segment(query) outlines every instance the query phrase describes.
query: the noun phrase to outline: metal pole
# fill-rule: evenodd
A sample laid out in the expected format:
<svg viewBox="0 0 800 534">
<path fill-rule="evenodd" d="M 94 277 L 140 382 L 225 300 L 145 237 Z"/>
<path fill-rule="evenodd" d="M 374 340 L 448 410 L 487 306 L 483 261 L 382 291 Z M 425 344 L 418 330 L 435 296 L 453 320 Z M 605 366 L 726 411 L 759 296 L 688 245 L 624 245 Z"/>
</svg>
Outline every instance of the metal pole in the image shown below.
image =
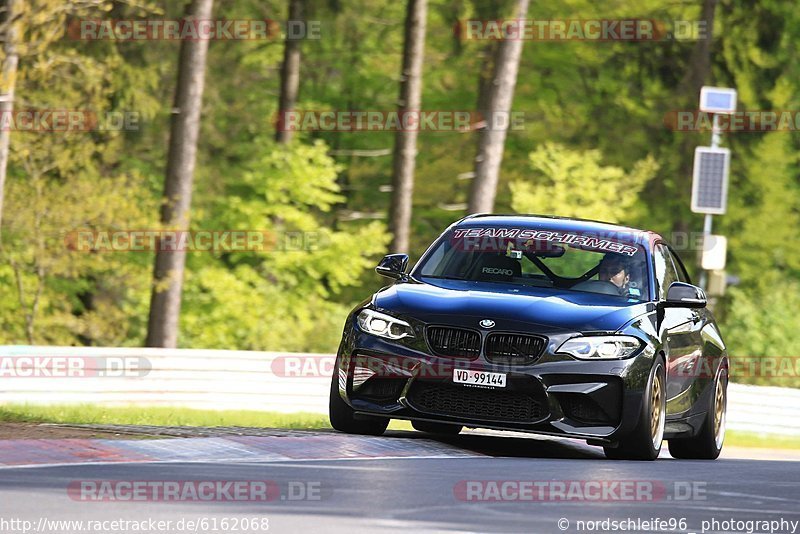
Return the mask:
<svg viewBox="0 0 800 534">
<path fill-rule="evenodd" d="M 719 124 L 718 114 L 714 114 L 713 119 L 711 143 L 711 148 L 718 148 L 720 143 L 720 134 L 721 132 Z M 708 237 L 712 231 L 712 214 L 705 214 L 704 220 L 703 237 L 703 246 L 705 250 L 705 244 Z M 704 290 L 707 289 L 707 274 L 705 270 L 703 270 L 701 264 L 701 271 L 699 280 L 699 284 Z"/>
<path fill-rule="evenodd" d="M 718 113 L 713 115 L 711 147 L 714 148 L 719 148 L 721 130 L 719 124 L 719 117 Z"/>
<path fill-rule="evenodd" d="M 704 218 L 703 237 L 703 246 L 705 249 L 705 244 L 707 237 L 711 234 L 712 228 L 712 214 L 705 214 Z M 700 288 L 707 289 L 707 275 L 706 271 L 701 269 L 699 281 Z"/>
</svg>

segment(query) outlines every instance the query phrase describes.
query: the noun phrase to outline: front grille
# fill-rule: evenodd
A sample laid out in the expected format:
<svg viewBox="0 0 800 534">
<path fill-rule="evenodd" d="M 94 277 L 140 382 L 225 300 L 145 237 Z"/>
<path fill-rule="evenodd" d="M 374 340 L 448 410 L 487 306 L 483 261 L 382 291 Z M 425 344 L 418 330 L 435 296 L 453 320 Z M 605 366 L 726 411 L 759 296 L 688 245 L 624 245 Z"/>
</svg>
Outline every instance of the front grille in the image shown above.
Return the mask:
<svg viewBox="0 0 800 534">
<path fill-rule="evenodd" d="M 475 331 L 464 329 L 448 327 L 430 326 L 427 330 L 428 341 L 434 354 L 445 357 L 464 358 L 476 358 L 480 353 L 481 340 L 480 335 Z"/>
<path fill-rule="evenodd" d="M 470 419 L 493 420 L 491 421 L 528 423 L 538 421 L 546 417 L 549 413 L 545 404 L 524 393 L 503 389 L 488 389 L 462 386 L 443 382 L 416 382 L 409 391 L 408 401 L 415 409 L 433 414 L 454 416 Z"/>
<path fill-rule="evenodd" d="M 533 363 L 542 353 L 546 345 L 546 341 L 543 337 L 518 334 L 492 333 L 487 338 L 485 348 L 485 355 L 488 360 L 495 363 L 508 364 L 526 364 Z"/>
</svg>

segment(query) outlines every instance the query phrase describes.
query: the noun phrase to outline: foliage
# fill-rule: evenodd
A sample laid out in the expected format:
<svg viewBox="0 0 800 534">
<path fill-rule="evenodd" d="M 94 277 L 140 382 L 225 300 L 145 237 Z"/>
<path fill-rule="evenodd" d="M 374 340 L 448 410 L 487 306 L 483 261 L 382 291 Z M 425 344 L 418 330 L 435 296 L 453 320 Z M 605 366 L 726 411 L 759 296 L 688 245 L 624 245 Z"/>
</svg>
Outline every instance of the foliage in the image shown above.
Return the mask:
<svg viewBox="0 0 800 534">
<path fill-rule="evenodd" d="M 534 176 L 532 180 L 511 182 L 512 206 L 515 212 L 524 213 L 555 214 L 562 216 L 585 218 L 613 222 L 634 221 L 638 214 L 635 210 L 639 207 L 639 194 L 645 185 L 654 175 L 659 167 L 652 157 L 636 162 L 628 173 L 621 167 L 600 165 L 602 156 L 599 150 L 577 151 L 555 143 L 545 143 L 529 154 Z"/>
<path fill-rule="evenodd" d="M 0 343 L 140 345 L 144 338 L 153 256 L 148 253 L 83 254 L 65 249 L 64 234 L 74 229 L 156 228 L 179 43 L 172 41 L 123 42 L 74 40 L 64 33 L 72 18 L 178 18 L 182 3 L 137 2 L 32 0 L 23 4 L 17 99 L 18 108 L 138 112 L 139 128 L 127 131 L 55 132 L 12 132 L 0 268 Z M 256 252 L 190 253 L 181 320 L 181 346 L 333 351 L 347 310 L 381 284 L 371 268 L 384 249 L 392 156 L 357 156 L 353 151 L 392 149 L 394 132 L 299 132 L 292 146 L 280 147 L 272 143 L 283 46 L 280 39 L 211 42 L 191 222 L 193 229 L 268 231 L 282 245 L 296 232 L 310 238 L 305 247 Z M 683 86 L 695 41 L 674 39 L 654 42 L 525 41 L 513 106 L 525 116 L 523 127 L 508 133 L 496 211 L 544 212 L 618 221 L 662 232 L 700 232 L 703 218 L 688 209 L 693 147 L 708 144 L 709 132 L 675 132 L 664 121 L 669 112 L 696 107 L 697 96 Z M 714 230 L 729 237 L 728 272 L 741 280 L 715 308 L 732 354 L 799 354 L 791 341 L 800 309 L 796 296 L 800 277 L 800 203 L 799 142 L 792 132 L 725 134 L 722 141 L 733 153 L 728 213 L 714 219 Z M 402 48 L 404 3 L 387 0 L 308 2 L 308 17 L 322 22 L 320 39 L 302 43 L 300 110 L 395 110 Z M 800 104 L 800 73 L 796 62 L 800 9 L 784 0 L 718 2 L 707 84 L 738 88 L 740 110 L 796 110 Z M 427 110 L 471 111 L 477 106 L 478 76 L 489 48 L 483 40 L 459 40 L 453 30 L 459 20 L 491 17 L 511 5 L 507 0 L 432 2 L 429 11 L 422 105 Z M 422 131 L 419 136 L 412 230 L 412 262 L 446 225 L 462 216 L 476 149 L 475 131 Z M 703 2 L 568 0 L 530 5 L 530 19 L 601 19 L 698 20 Z M 215 16 L 228 19 L 284 19 L 286 4 L 283 0 L 218 1 Z M 694 250 L 681 256 L 694 269 Z"/>
<path fill-rule="evenodd" d="M 362 271 L 372 268 L 375 256 L 385 249 L 388 237 L 383 224 L 375 223 L 357 228 L 337 231 L 322 223 L 321 216 L 342 200 L 336 180 L 340 168 L 327 154 L 327 148 L 321 140 L 310 145 L 299 143 L 279 147 L 261 138 L 262 155 L 229 189 L 212 210 L 218 218 L 213 227 L 239 229 L 264 229 L 274 237 L 274 249 L 256 253 L 235 253 L 217 258 L 192 257 L 185 286 L 182 341 L 187 345 L 214 348 L 236 347 L 257 350 L 331 351 L 338 342 L 348 307 L 331 301 L 345 286 L 356 284 Z"/>
<path fill-rule="evenodd" d="M 745 287 L 754 291 L 770 292 L 787 280 L 800 281 L 800 240 L 797 235 L 797 230 L 800 226 L 800 184 L 797 178 L 798 155 L 789 137 L 783 132 L 776 132 L 763 137 L 756 146 L 752 155 L 743 161 L 744 171 L 734 177 L 732 182 L 729 214 L 722 218 L 722 227 L 729 240 L 729 269 L 741 277 Z"/>
<path fill-rule="evenodd" d="M 30 4 L 23 2 L 19 73 L 16 82 L 16 110 L 76 111 L 83 114 L 88 131 L 12 131 L 9 176 L 7 184 L 0 272 L 0 318 L 4 327 L 0 339 L 7 342 L 66 344 L 85 343 L 124 344 L 131 334 L 126 318 L 142 313 L 141 300 L 132 294 L 148 285 L 147 272 L 141 258 L 88 254 L 68 249 L 69 232 L 85 229 L 149 226 L 149 212 L 155 211 L 154 197 L 137 171 L 120 169 L 119 162 L 128 132 L 90 128 L 95 117 L 101 125 L 109 113 L 125 110 L 131 102 L 124 95 L 129 79 L 120 54 L 112 46 L 98 56 L 75 45 L 65 35 L 67 16 L 105 15 L 110 2 L 78 2 L 66 9 L 61 2 L 40 0 Z M 151 115 L 156 105 L 154 97 L 144 92 L 135 97 L 141 119 Z"/>
<path fill-rule="evenodd" d="M 800 309 L 800 282 L 783 280 L 776 284 L 773 289 L 762 291 L 748 291 L 737 288 L 730 289 L 729 308 L 723 333 L 730 350 L 731 357 L 734 361 L 732 379 L 738 382 L 789 387 L 800 387 L 800 339 L 788 333 L 800 331 L 800 315 L 792 312 Z M 762 363 L 754 368 L 759 357 Z M 737 358 L 741 360 L 741 365 L 736 364 Z M 750 368 L 758 369 L 751 373 Z"/>
</svg>

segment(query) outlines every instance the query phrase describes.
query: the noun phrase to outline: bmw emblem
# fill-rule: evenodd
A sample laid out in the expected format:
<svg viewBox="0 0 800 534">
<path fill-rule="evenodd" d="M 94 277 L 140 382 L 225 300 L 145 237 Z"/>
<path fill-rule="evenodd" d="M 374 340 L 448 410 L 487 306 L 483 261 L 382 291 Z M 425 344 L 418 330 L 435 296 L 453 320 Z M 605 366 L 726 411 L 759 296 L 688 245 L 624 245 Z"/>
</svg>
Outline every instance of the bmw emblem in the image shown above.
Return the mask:
<svg viewBox="0 0 800 534">
<path fill-rule="evenodd" d="M 494 327 L 496 322 L 490 319 L 482 319 L 479 324 L 482 328 L 489 329 Z"/>
</svg>

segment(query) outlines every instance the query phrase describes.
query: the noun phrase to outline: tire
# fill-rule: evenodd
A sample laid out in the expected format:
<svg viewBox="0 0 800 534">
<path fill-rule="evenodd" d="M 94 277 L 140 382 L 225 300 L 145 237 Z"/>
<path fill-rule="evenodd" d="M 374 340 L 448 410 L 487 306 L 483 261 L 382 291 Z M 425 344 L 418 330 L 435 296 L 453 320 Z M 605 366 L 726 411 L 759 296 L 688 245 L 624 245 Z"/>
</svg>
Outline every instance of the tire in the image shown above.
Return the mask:
<svg viewBox="0 0 800 534">
<path fill-rule="evenodd" d="M 460 433 L 463 427 L 460 425 L 441 423 L 428 422 L 424 421 L 413 421 L 412 419 L 411 423 L 414 429 L 418 431 L 441 435 L 456 435 Z"/>
<path fill-rule="evenodd" d="M 713 460 L 719 457 L 724 442 L 726 421 L 727 401 L 727 371 L 723 369 L 718 373 L 714 383 L 714 387 L 704 422 L 698 434 L 690 438 L 672 439 L 668 441 L 669 452 L 674 459 L 696 459 Z"/>
<path fill-rule="evenodd" d="M 329 404 L 329 417 L 331 425 L 334 429 L 345 433 L 367 435 L 382 435 L 385 431 L 389 422 L 388 418 L 365 416 L 356 416 L 353 409 L 342 399 L 339 393 L 338 382 L 338 365 L 334 370 L 331 382 Z"/>
<path fill-rule="evenodd" d="M 604 447 L 605 456 L 610 459 L 629 460 L 655 460 L 659 455 L 662 447 L 665 423 L 666 409 L 666 377 L 664 365 L 662 358 L 657 358 L 650 372 L 637 424 L 634 430 L 619 443 L 617 447 Z"/>
</svg>

